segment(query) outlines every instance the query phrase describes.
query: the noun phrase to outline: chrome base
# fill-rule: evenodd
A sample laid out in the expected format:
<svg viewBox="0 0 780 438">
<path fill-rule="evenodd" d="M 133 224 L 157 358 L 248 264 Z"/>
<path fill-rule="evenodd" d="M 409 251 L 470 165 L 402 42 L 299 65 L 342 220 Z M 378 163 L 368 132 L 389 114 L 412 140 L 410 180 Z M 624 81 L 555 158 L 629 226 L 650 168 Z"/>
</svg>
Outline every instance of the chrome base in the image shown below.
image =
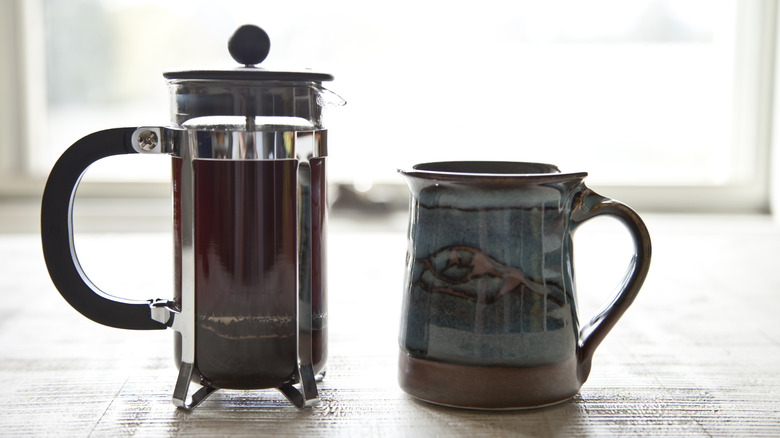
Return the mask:
<svg viewBox="0 0 780 438">
<path fill-rule="evenodd" d="M 288 382 L 277 388 L 293 405 L 300 409 L 314 405 L 319 401 L 319 396 L 315 377 L 311 364 L 299 366 L 297 371 L 299 383 L 297 387 Z"/>
<path fill-rule="evenodd" d="M 182 363 L 172 399 L 173 404 L 178 408 L 186 410 L 190 410 L 194 408 L 206 399 L 210 395 L 218 389 L 210 386 L 203 386 L 193 393 L 191 397 L 188 397 L 189 387 L 194 366 L 189 363 Z"/>
<path fill-rule="evenodd" d="M 301 409 L 313 406 L 319 401 L 319 395 L 316 383 L 322 381 L 325 375 L 325 370 L 314 376 L 311 365 L 300 365 L 297 370 L 296 380 L 301 383 L 295 384 L 288 382 L 277 388 L 296 408 Z M 196 407 L 219 388 L 209 386 L 202 386 L 190 396 L 188 395 L 194 365 L 182 362 L 172 399 L 173 404 L 178 408 L 189 411 Z"/>
</svg>

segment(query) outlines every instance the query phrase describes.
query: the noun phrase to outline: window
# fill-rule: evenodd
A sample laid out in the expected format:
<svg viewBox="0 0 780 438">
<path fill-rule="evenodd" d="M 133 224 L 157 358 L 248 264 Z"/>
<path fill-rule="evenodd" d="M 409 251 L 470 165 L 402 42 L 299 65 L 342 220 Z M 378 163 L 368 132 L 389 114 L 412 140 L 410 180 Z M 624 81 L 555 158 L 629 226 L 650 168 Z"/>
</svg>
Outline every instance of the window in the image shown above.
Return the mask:
<svg viewBox="0 0 780 438">
<path fill-rule="evenodd" d="M 7 2 L 22 19 L 15 35 L 25 37 L 10 46 L 28 69 L 25 91 L 16 95 L 28 110 L 22 151 L 3 147 L 2 157 L 34 181 L 43 179 L 58 155 L 79 137 L 99 129 L 122 126 L 168 124 L 168 96 L 162 71 L 206 67 L 233 68 L 224 43 L 237 26 L 249 21 L 267 29 L 273 44 L 267 62 L 271 66 L 310 66 L 336 75 L 336 81 L 326 86 L 347 99 L 348 105 L 329 112 L 331 181 L 363 191 L 377 185 L 401 183 L 395 168 L 432 160 L 481 159 L 553 162 L 565 170 L 590 172 L 589 184 L 633 205 L 672 209 L 765 209 L 768 202 L 768 152 L 776 1 L 772 0 L 651 0 L 424 2 L 404 0 L 380 6 L 343 1 L 227 1 L 217 4 L 205 1 L 20 0 Z M 88 179 L 100 181 L 167 181 L 168 161 L 157 157 L 111 158 L 89 170 Z"/>
</svg>

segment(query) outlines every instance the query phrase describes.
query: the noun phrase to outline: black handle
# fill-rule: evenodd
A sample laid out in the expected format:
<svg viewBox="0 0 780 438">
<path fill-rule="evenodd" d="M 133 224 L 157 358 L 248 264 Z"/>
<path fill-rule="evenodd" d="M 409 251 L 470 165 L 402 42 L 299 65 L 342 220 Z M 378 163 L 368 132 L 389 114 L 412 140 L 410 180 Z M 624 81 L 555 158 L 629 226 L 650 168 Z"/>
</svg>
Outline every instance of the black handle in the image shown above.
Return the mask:
<svg viewBox="0 0 780 438">
<path fill-rule="evenodd" d="M 73 243 L 72 210 L 76 189 L 86 169 L 97 160 L 114 155 L 136 153 L 132 146 L 131 139 L 136 128 L 117 128 L 92 133 L 79 140 L 63 153 L 52 169 L 43 192 L 41 211 L 41 235 L 44 258 L 52 281 L 66 301 L 83 315 L 101 324 L 113 327 L 131 329 L 166 329 L 165 325 L 151 319 L 150 306 L 151 301 L 128 300 L 114 297 L 100 290 L 89 280 L 79 264 Z"/>
</svg>

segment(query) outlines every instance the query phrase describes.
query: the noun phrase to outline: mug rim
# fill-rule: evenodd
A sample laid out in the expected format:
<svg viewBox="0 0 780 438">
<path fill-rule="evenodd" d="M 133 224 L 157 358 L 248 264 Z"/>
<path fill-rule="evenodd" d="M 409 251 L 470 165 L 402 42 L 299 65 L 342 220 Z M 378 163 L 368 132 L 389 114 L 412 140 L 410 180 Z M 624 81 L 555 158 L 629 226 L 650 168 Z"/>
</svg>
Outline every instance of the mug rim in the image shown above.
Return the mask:
<svg viewBox="0 0 780 438">
<path fill-rule="evenodd" d="M 419 163 L 412 166 L 410 170 L 398 169 L 401 175 L 430 179 L 455 181 L 460 180 L 515 180 L 519 179 L 552 180 L 559 181 L 573 179 L 582 179 L 588 176 L 587 172 L 561 172 L 556 165 L 534 162 L 475 160 L 465 160 L 461 161 L 440 161 Z"/>
</svg>

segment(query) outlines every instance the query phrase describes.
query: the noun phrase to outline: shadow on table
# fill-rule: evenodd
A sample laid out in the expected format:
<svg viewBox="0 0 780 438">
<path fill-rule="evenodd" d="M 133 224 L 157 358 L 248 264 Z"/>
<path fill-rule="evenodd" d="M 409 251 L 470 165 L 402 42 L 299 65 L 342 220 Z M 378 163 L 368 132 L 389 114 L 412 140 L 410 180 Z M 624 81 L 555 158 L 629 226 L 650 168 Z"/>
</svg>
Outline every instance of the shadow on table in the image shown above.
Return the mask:
<svg viewBox="0 0 780 438">
<path fill-rule="evenodd" d="M 409 397 L 413 404 L 437 422 L 436 430 L 456 432 L 466 426 L 471 432 L 478 431 L 480 435 L 489 436 L 567 436 L 582 423 L 583 415 L 581 401 L 579 394 L 566 401 L 549 406 L 529 409 L 495 410 L 482 410 L 466 409 L 436 405 Z M 432 427 L 432 423 L 423 427 Z"/>
</svg>

